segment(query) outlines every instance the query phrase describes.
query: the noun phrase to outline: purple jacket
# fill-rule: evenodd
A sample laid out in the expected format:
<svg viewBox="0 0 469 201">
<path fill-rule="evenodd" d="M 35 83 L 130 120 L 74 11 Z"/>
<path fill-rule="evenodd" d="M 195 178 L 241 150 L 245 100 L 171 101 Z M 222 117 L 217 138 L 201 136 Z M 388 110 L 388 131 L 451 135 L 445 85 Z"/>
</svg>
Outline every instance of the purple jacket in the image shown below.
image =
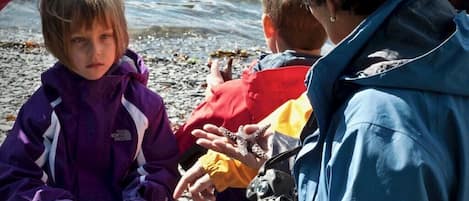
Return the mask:
<svg viewBox="0 0 469 201">
<path fill-rule="evenodd" d="M 161 97 L 145 87 L 148 76 L 148 71 L 140 57 L 131 51 L 127 51 L 125 56 L 103 78 L 93 81 L 85 80 L 58 63 L 42 75 L 42 85 L 21 108 L 14 126 L 0 148 L 0 200 L 33 200 L 37 201 L 62 200 L 95 201 L 140 200 L 172 200 L 171 195 L 179 176 L 177 168 L 178 150 L 175 138 L 171 130 L 163 102 Z"/>
</svg>

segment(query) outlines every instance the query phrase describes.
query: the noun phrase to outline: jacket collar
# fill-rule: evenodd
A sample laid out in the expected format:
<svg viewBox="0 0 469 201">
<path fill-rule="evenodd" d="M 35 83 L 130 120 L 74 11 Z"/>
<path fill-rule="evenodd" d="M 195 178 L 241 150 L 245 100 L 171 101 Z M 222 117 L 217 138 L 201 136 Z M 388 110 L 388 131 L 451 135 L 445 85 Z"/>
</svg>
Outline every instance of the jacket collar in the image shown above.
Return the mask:
<svg viewBox="0 0 469 201">
<path fill-rule="evenodd" d="M 111 68 L 103 77 L 97 80 L 87 80 L 75 73 L 71 71 L 65 66 L 59 62 L 58 62 L 51 68 L 42 74 L 41 77 L 42 84 L 47 94 L 52 95 L 48 98 L 54 99 L 60 96 L 64 102 L 75 102 L 79 100 L 90 102 L 95 102 L 101 100 L 116 98 L 115 95 L 121 95 L 125 89 L 129 81 L 133 79 L 145 85 L 148 79 L 148 71 L 141 59 L 137 54 L 129 50 L 128 49 L 124 56 L 115 64 Z"/>
<path fill-rule="evenodd" d="M 329 125 L 329 120 L 333 111 L 333 107 L 329 104 L 333 102 L 333 90 L 334 84 L 344 70 L 353 58 L 355 54 L 359 51 L 373 34 L 397 6 L 401 4 L 404 0 L 388 0 L 380 8 L 367 18 L 346 38 L 340 43 L 330 52 L 325 56 L 319 59 L 308 73 L 307 78 L 307 94 L 315 111 L 314 113 L 317 118 L 320 131 L 322 134 Z"/>
</svg>

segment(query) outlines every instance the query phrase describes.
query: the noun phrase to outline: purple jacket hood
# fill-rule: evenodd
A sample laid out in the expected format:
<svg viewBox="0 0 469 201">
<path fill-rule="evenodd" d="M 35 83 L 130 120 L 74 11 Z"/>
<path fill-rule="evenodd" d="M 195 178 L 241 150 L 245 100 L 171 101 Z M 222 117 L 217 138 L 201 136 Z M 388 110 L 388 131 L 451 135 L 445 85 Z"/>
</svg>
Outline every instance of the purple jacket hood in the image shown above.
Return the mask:
<svg viewBox="0 0 469 201">
<path fill-rule="evenodd" d="M 69 90 L 73 88 L 86 91 L 88 84 L 95 86 L 99 86 L 95 94 L 105 94 L 112 93 L 115 88 L 124 80 L 132 79 L 136 80 L 146 86 L 148 80 L 149 74 L 148 68 L 144 65 L 143 60 L 140 56 L 131 50 L 127 50 L 123 56 L 117 61 L 103 77 L 97 80 L 90 81 L 83 78 L 77 74 L 71 71 L 65 66 L 62 63 L 58 62 L 51 68 L 42 74 L 41 78 L 43 86 L 47 89 L 57 90 L 58 94 L 63 94 L 64 90 Z"/>
</svg>

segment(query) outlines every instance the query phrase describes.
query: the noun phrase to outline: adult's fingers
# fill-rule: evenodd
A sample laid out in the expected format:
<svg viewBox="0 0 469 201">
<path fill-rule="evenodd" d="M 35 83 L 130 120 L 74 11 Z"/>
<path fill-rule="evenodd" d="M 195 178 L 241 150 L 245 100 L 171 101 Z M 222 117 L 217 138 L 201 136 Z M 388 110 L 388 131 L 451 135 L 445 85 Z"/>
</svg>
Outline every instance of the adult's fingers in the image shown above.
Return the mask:
<svg viewBox="0 0 469 201">
<path fill-rule="evenodd" d="M 212 124 L 205 124 L 203 127 L 204 130 L 211 133 L 221 136 L 223 136 L 222 131 L 221 132 L 220 127 L 217 126 Z"/>
<path fill-rule="evenodd" d="M 196 181 L 206 173 L 197 161 L 184 175 L 179 181 L 177 185 L 173 194 L 173 198 L 176 199 L 177 199 L 181 196 L 185 189 L 187 189 L 189 186 L 190 185 Z"/>
<path fill-rule="evenodd" d="M 243 128 L 245 133 L 247 134 L 251 134 L 257 131 L 260 127 L 260 125 L 254 124 L 247 124 L 249 125 L 245 125 Z"/>
<path fill-rule="evenodd" d="M 209 198 L 213 196 L 214 198 L 214 187 L 212 182 L 208 174 L 205 174 L 201 177 L 194 183 L 189 187 L 189 191 L 191 194 L 194 201 L 202 201 L 209 200 Z"/>
<path fill-rule="evenodd" d="M 202 192 L 201 193 L 202 197 L 203 196 L 206 201 L 215 201 L 216 199 L 215 193 L 215 189 L 208 189 Z"/>
<path fill-rule="evenodd" d="M 223 135 L 221 130 L 219 129 L 221 128 L 211 124 L 207 124 L 203 126 L 204 130 L 197 129 L 192 132 L 192 133 L 197 139 L 196 143 L 208 149 L 210 149 L 223 153 L 229 152 L 230 153 L 236 153 L 236 149 L 234 143 L 236 143 L 232 141 Z M 225 146 L 218 146 L 213 142 L 219 142 L 219 144 L 223 144 Z M 229 149 L 230 150 L 225 150 L 225 149 Z"/>
<path fill-rule="evenodd" d="M 257 141 L 261 148 L 268 152 L 268 148 L 267 143 L 268 145 L 268 140 L 274 133 L 274 131 L 272 127 L 268 127 L 262 134 L 261 132 L 257 138 Z M 260 129 L 265 128 L 265 126 L 260 124 L 255 125 L 253 124 L 249 125 L 244 126 L 244 132 L 248 134 L 252 134 Z"/>
<path fill-rule="evenodd" d="M 200 138 L 195 142 L 199 145 L 205 148 L 213 150 L 217 152 L 223 153 L 231 157 L 233 155 L 240 154 L 237 149 L 235 145 L 228 141 L 227 138 L 224 138 L 220 140 L 209 140 L 201 138 Z"/>
<path fill-rule="evenodd" d="M 252 153 L 248 153 L 245 155 L 241 154 L 237 148 L 232 146 L 232 145 L 218 141 L 214 141 L 213 143 L 214 145 L 212 146 L 216 147 L 215 151 L 222 153 L 230 157 L 240 161 L 250 167 L 255 169 L 259 169 L 261 167 L 265 160 L 257 157 L 253 154 Z"/>
<path fill-rule="evenodd" d="M 193 135 L 198 138 L 201 138 L 209 140 L 213 140 L 225 138 L 217 126 L 211 124 L 207 124 L 205 125 L 204 126 L 204 130 L 198 129 L 193 130 L 191 133 Z"/>
<path fill-rule="evenodd" d="M 196 194 L 191 194 L 191 197 L 193 201 L 215 201 L 216 199 L 214 190 L 208 190 L 208 189 Z"/>
<path fill-rule="evenodd" d="M 240 161 L 250 167 L 253 168 L 257 169 L 261 167 L 261 166 L 265 160 L 263 159 L 257 158 L 254 154 L 250 153 L 248 153 L 245 155 L 241 154 L 237 147 L 233 144 L 229 143 L 230 142 L 216 140 L 212 141 L 204 139 L 199 139 L 195 142 L 199 145 L 208 149 L 210 149 L 220 153 L 222 153 L 230 157 Z"/>
<path fill-rule="evenodd" d="M 214 141 L 202 138 L 200 138 L 196 140 L 196 144 L 197 144 L 207 149 L 210 149 L 218 152 L 217 148 L 213 142 Z"/>
</svg>

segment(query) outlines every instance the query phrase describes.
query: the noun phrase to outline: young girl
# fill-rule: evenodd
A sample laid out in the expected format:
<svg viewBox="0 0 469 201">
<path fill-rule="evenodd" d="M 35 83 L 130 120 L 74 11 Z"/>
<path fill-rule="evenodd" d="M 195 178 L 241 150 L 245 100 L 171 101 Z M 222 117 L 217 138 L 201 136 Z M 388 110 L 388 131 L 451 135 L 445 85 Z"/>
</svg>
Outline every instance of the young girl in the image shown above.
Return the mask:
<svg viewBox="0 0 469 201">
<path fill-rule="evenodd" d="M 128 42 L 124 12 L 124 4 L 122 0 L 76 0 L 72 1 L 52 0 L 40 0 L 40 11 L 46 48 L 60 61 L 42 75 L 42 85 L 21 108 L 14 126 L 0 149 L 0 200 L 69 200 L 92 201 L 140 200 L 171 200 L 171 194 L 179 177 L 177 169 L 178 153 L 176 141 L 171 131 L 163 103 L 162 98 L 145 87 L 148 76 L 148 72 L 140 57 L 130 50 L 126 50 Z"/>
</svg>

